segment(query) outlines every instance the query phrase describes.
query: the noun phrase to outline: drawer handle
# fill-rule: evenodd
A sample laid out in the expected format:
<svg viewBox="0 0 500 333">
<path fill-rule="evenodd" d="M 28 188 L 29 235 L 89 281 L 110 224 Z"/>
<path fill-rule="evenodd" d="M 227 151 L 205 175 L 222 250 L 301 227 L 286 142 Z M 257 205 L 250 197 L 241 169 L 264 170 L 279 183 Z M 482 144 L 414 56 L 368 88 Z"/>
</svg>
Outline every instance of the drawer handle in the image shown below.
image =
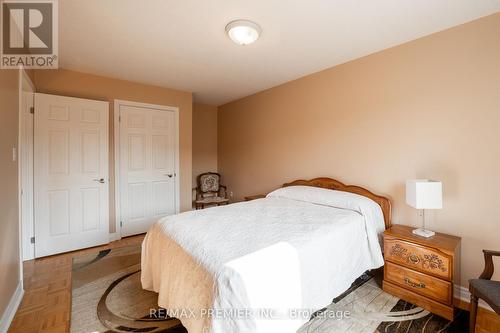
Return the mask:
<svg viewBox="0 0 500 333">
<path fill-rule="evenodd" d="M 418 255 L 411 253 L 413 254 L 410 254 L 408 258 L 410 262 L 414 264 L 418 264 L 420 261 L 420 257 L 419 259 Z"/>
<path fill-rule="evenodd" d="M 407 285 L 412 286 L 410 287 L 418 288 L 422 289 L 426 287 L 425 283 L 422 282 L 418 283 L 412 281 L 408 278 L 405 277 L 404 280 Z"/>
</svg>

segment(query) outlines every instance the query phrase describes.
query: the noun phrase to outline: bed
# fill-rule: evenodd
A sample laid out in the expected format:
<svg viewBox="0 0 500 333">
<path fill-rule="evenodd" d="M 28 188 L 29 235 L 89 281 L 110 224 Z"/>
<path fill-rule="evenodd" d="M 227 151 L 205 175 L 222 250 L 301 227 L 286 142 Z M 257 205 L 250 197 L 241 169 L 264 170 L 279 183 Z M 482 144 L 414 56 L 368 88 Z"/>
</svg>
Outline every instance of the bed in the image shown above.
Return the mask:
<svg viewBox="0 0 500 333">
<path fill-rule="evenodd" d="M 380 267 L 384 264 L 380 245 L 381 233 L 391 225 L 391 206 L 389 200 L 358 186 L 345 185 L 331 178 L 318 178 L 311 180 L 299 180 L 285 184 L 262 199 L 178 214 L 161 219 L 149 230 L 142 244 L 142 264 L 141 280 L 143 288 L 158 293 L 158 305 L 180 320 L 190 333 L 249 333 L 294 332 L 309 319 L 313 312 L 324 307 L 349 287 L 363 272 Z"/>
</svg>

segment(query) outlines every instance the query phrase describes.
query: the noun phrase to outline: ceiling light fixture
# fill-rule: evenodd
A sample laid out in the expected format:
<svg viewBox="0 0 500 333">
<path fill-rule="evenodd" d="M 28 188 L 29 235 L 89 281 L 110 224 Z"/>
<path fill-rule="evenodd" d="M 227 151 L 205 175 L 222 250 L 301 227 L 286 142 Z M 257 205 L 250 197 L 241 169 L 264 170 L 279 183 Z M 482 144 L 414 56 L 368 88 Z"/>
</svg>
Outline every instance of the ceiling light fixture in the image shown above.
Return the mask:
<svg viewBox="0 0 500 333">
<path fill-rule="evenodd" d="M 242 45 L 247 45 L 252 43 L 256 41 L 259 37 L 262 31 L 259 25 L 254 22 L 247 20 L 236 20 L 227 24 L 225 30 L 231 40 L 237 44 Z"/>
</svg>

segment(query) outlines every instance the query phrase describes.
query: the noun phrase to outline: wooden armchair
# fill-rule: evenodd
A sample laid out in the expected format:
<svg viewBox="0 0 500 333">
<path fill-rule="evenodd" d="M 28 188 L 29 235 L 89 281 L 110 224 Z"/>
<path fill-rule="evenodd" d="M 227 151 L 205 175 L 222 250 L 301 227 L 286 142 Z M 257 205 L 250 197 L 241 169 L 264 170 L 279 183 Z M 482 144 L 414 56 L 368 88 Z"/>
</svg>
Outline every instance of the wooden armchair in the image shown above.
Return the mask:
<svg viewBox="0 0 500 333">
<path fill-rule="evenodd" d="M 206 206 L 213 205 L 217 205 L 228 204 L 229 200 L 227 197 L 227 187 L 220 184 L 220 174 L 211 172 L 200 174 L 197 178 L 197 187 L 195 188 L 196 192 L 195 207 L 197 209 L 202 209 Z"/>
<path fill-rule="evenodd" d="M 498 315 L 500 312 L 500 281 L 490 281 L 494 271 L 493 256 L 500 256 L 500 251 L 483 250 L 485 262 L 485 267 L 482 273 L 478 279 L 473 279 L 469 280 L 469 290 L 471 294 L 470 307 L 470 333 L 474 333 L 475 331 L 476 318 L 477 314 L 478 298 L 483 299 Z"/>
</svg>

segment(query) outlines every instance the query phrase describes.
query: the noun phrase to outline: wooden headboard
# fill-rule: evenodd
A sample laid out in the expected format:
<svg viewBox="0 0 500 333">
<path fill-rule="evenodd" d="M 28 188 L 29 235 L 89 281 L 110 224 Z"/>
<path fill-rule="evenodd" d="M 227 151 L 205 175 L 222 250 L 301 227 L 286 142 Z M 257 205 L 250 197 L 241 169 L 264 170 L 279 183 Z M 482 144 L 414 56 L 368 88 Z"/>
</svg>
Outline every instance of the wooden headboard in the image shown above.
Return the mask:
<svg viewBox="0 0 500 333">
<path fill-rule="evenodd" d="M 382 210 L 384 217 L 385 227 L 386 229 L 390 228 L 391 224 L 391 204 L 389 199 L 385 197 L 377 195 L 366 189 L 362 187 L 353 185 L 346 185 L 336 180 L 330 178 L 322 177 L 320 178 L 316 178 L 309 180 L 296 180 L 289 183 L 283 184 L 283 187 L 292 186 L 298 186 L 298 185 L 319 187 L 322 188 L 336 190 L 354 193 L 360 195 L 367 197 L 379 204 Z"/>
</svg>

